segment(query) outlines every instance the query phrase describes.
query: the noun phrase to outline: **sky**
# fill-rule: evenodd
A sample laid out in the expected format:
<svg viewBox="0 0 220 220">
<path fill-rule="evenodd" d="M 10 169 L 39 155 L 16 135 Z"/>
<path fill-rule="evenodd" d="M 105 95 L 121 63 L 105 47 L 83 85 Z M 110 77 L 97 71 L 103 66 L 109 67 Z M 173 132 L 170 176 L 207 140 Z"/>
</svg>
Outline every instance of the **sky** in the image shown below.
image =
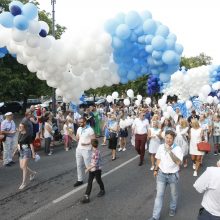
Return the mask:
<svg viewBox="0 0 220 220">
<path fill-rule="evenodd" d="M 219 6 L 220 0 L 56 0 L 55 9 L 56 13 L 55 14 L 56 23 L 67 27 L 67 32 L 66 36 L 70 37 L 80 33 L 84 33 L 88 29 L 96 28 L 98 26 L 104 26 L 105 21 L 114 17 L 117 13 L 122 12 L 126 13 L 132 10 L 140 12 L 146 10 L 150 11 L 153 15 L 153 19 L 157 20 L 168 26 L 171 32 L 177 35 L 177 42 L 183 45 L 184 48 L 183 55 L 187 57 L 199 55 L 199 53 L 203 52 L 207 55 L 213 57 L 213 64 L 220 64 L 220 27 L 219 23 L 220 19 Z M 51 12 L 52 8 L 51 4 L 51 0 L 38 0 L 41 9 Z"/>
</svg>

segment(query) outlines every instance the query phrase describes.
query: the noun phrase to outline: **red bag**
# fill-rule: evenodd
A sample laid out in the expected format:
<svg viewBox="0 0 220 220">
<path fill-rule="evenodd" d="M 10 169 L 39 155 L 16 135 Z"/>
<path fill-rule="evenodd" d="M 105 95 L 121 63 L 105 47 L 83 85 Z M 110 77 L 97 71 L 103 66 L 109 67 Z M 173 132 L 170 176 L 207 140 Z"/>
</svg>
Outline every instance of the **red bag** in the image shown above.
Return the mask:
<svg viewBox="0 0 220 220">
<path fill-rule="evenodd" d="M 197 144 L 197 146 L 198 150 L 201 151 L 206 152 L 210 152 L 211 150 L 211 145 L 207 142 L 204 141 Z"/>
<path fill-rule="evenodd" d="M 41 140 L 38 138 L 33 141 L 33 145 L 35 150 L 39 150 L 41 147 Z"/>
</svg>

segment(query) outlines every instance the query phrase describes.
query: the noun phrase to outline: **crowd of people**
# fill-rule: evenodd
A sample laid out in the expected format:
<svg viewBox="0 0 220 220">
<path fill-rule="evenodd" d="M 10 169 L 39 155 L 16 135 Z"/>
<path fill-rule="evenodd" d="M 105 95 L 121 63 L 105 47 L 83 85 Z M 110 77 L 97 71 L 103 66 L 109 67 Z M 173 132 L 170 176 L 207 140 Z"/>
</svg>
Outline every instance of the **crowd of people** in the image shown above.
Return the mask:
<svg viewBox="0 0 220 220">
<path fill-rule="evenodd" d="M 1 123 L 1 133 L 4 137 L 3 144 L 3 165 L 8 168 L 14 164 L 13 157 L 17 149 L 20 160 L 20 167 L 23 172 L 23 177 L 22 182 L 19 188 L 21 190 L 26 186 L 28 176 L 32 181 L 37 173 L 28 167 L 28 159 L 35 158 L 34 141 L 37 139 L 44 139 L 44 151 L 46 155 L 52 156 L 54 152 L 54 145 L 55 141 L 63 142 L 64 150 L 68 151 L 76 144 L 77 181 L 75 182 L 74 187 L 82 185 L 84 177 L 84 165 L 89 173 L 88 187 L 82 200 L 83 203 L 88 203 L 94 177 L 100 186 L 100 191 L 98 196 L 103 196 L 105 193 L 104 185 L 101 178 L 101 169 L 102 161 L 100 152 L 98 149 L 98 138 L 103 142 L 99 144 L 103 146 L 107 145 L 111 152 L 111 161 L 116 160 L 118 152 L 123 152 L 127 150 L 127 145 L 131 143 L 135 148 L 140 157 L 138 165 L 141 166 L 146 162 L 145 155 L 147 151 L 150 155 L 150 161 L 152 174 L 157 177 L 157 193 L 155 201 L 153 214 L 151 220 L 159 219 L 162 206 L 164 192 L 167 184 L 171 189 L 170 216 L 174 216 L 176 212 L 178 193 L 177 187 L 179 179 L 179 170 L 192 165 L 192 175 L 196 178 L 204 161 L 207 153 L 199 150 L 197 145 L 201 142 L 213 142 L 211 153 L 218 157 L 220 150 L 220 112 L 216 105 L 203 105 L 202 110 L 198 112 L 193 109 L 190 113 L 189 117 L 184 117 L 179 108 L 177 107 L 174 115 L 168 117 L 164 115 L 160 107 L 156 105 L 152 107 L 145 105 L 136 106 L 132 105 L 128 107 L 123 105 L 118 106 L 113 104 L 104 106 L 93 106 L 77 111 L 70 111 L 64 112 L 58 107 L 56 116 L 39 106 L 32 106 L 26 111 L 25 116 L 19 125 L 18 134 L 18 138 L 16 135 L 17 131 L 16 126 L 13 120 L 13 114 L 9 112 L 5 114 L 5 118 Z M 218 220 L 220 217 L 220 206 L 214 212 Z M 214 216 L 207 207 L 203 207 L 209 214 Z M 168 105 L 173 106 L 169 102 Z M 217 185 L 220 186 L 219 181 Z M 191 164 L 189 158 L 191 158 Z"/>
</svg>

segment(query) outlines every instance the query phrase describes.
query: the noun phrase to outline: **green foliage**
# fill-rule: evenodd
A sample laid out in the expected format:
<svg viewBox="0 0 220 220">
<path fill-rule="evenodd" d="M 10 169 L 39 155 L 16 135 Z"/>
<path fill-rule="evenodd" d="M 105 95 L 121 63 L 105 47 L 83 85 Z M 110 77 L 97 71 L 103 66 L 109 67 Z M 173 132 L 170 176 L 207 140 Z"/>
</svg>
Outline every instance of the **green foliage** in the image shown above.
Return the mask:
<svg viewBox="0 0 220 220">
<path fill-rule="evenodd" d="M 145 76 L 141 77 L 134 81 L 130 81 L 126 84 L 123 84 L 113 85 L 110 87 L 104 86 L 100 88 L 94 89 L 90 89 L 86 91 L 85 92 L 86 95 L 91 96 L 97 96 L 110 95 L 115 91 L 117 91 L 121 97 L 122 95 L 126 96 L 126 92 L 128 89 L 132 89 L 134 91 L 135 95 L 139 94 L 143 96 L 146 96 L 146 84 L 148 77 L 146 74 Z"/>
<path fill-rule="evenodd" d="M 179 65 L 184 66 L 188 69 L 201 66 L 204 65 L 210 65 L 212 60 L 212 58 L 211 57 L 204 54 L 205 53 L 201 53 L 197 56 L 193 57 L 186 58 L 188 57 L 182 57 L 181 60 L 181 64 Z"/>
</svg>

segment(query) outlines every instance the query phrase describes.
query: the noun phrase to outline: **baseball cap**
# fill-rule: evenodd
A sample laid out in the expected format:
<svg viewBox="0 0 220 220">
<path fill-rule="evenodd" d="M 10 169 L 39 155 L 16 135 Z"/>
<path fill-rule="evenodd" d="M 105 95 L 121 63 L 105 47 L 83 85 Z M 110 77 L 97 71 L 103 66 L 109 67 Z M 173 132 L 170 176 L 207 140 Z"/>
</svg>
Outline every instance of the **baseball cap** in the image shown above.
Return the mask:
<svg viewBox="0 0 220 220">
<path fill-rule="evenodd" d="M 8 112 L 4 115 L 7 116 L 14 114 L 11 112 Z"/>
</svg>

